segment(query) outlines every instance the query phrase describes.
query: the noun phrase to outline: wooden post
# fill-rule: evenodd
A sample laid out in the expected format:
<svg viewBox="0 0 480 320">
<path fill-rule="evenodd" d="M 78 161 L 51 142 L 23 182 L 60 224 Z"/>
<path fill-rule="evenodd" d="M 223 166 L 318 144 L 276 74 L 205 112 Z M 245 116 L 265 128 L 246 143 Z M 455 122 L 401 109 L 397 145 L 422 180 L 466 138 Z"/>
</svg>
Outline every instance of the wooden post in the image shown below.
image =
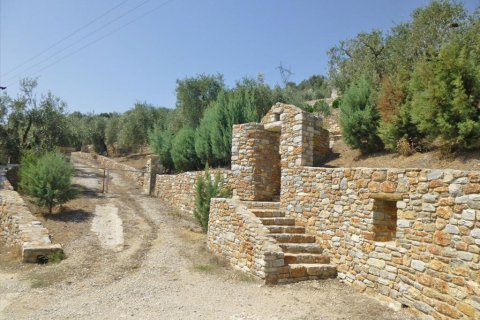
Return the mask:
<svg viewBox="0 0 480 320">
<path fill-rule="evenodd" d="M 105 193 L 108 193 L 109 179 L 109 169 L 106 169 L 105 189 Z"/>
</svg>

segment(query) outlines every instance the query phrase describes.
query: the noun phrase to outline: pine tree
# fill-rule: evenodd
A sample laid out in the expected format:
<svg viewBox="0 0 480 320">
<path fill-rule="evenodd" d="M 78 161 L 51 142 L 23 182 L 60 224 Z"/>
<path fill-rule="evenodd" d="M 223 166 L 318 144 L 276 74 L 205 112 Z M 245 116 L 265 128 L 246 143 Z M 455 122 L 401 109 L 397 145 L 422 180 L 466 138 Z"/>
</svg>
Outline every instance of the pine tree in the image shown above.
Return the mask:
<svg viewBox="0 0 480 320">
<path fill-rule="evenodd" d="M 221 178 L 218 172 L 213 179 L 209 171 L 208 163 L 205 168 L 204 175 L 199 177 L 196 186 L 196 196 L 195 201 L 194 216 L 197 220 L 205 233 L 208 229 L 208 225 L 210 209 L 210 202 L 212 198 L 220 197 L 224 197 L 226 195 L 226 191 L 222 187 Z"/>
<path fill-rule="evenodd" d="M 77 196 L 78 191 L 71 187 L 71 178 L 73 174 L 73 168 L 70 164 L 66 162 L 61 154 L 53 152 L 49 152 L 39 157 L 32 154 L 24 156 L 20 170 L 20 187 L 22 191 L 36 199 L 37 204 L 48 208 L 49 215 L 55 205 L 62 204 Z"/>
</svg>

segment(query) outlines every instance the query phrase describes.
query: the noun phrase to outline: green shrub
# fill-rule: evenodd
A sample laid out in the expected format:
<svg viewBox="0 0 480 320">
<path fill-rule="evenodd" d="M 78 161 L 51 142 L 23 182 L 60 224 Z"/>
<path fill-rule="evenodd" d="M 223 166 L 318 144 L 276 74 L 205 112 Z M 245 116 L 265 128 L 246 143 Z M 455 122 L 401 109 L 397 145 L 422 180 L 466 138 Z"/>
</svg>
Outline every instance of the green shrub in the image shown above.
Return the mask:
<svg viewBox="0 0 480 320">
<path fill-rule="evenodd" d="M 217 124 L 219 116 L 218 108 L 215 103 L 205 111 L 204 116 L 201 120 L 199 125 L 196 129 L 195 144 L 195 148 L 196 154 L 199 159 L 202 163 L 215 163 L 214 158 L 212 147 L 212 132 Z"/>
<path fill-rule="evenodd" d="M 61 154 L 54 152 L 49 152 L 37 157 L 33 153 L 26 154 L 23 158 L 20 170 L 20 189 L 28 195 L 33 197 L 38 205 L 47 207 L 50 214 L 52 213 L 52 209 L 55 205 L 64 203 L 77 196 L 78 191 L 71 186 L 71 179 L 74 169 L 64 158 Z"/>
<path fill-rule="evenodd" d="M 341 98 L 340 97 L 336 99 L 335 99 L 332 104 L 332 108 L 334 109 L 338 109 L 340 106 L 341 102 Z"/>
<path fill-rule="evenodd" d="M 372 91 L 370 83 L 365 79 L 360 79 L 346 90 L 340 106 L 341 111 L 340 118 L 340 123 L 342 130 L 345 143 L 355 149 L 359 149 L 364 154 L 380 150 L 384 147 L 377 133 L 379 124 L 380 117 L 371 100 Z"/>
<path fill-rule="evenodd" d="M 154 131 L 150 132 L 149 136 L 149 140 L 150 146 L 153 152 L 159 156 L 160 162 L 166 171 L 170 172 L 174 170 L 174 166 L 171 153 L 172 149 L 172 135 L 170 132 L 163 130 L 159 130 L 161 129 L 156 127 Z"/>
<path fill-rule="evenodd" d="M 319 112 L 324 116 L 326 117 L 330 115 L 331 113 L 330 107 L 329 107 L 328 103 L 324 100 L 320 100 L 315 103 L 314 107 L 313 107 L 315 111 Z"/>
<path fill-rule="evenodd" d="M 184 127 L 176 134 L 172 142 L 171 156 L 176 170 L 185 171 L 195 169 L 198 167 L 198 160 L 196 156 L 195 147 L 195 132 L 192 128 L 188 127 Z"/>
<path fill-rule="evenodd" d="M 478 147 L 480 139 L 480 110 L 478 106 L 480 99 L 480 69 L 479 65 L 480 53 L 468 48 L 454 42 L 443 47 L 436 59 L 417 63 L 410 82 L 411 100 L 411 111 L 412 119 L 421 133 L 425 134 L 430 140 L 441 139 L 445 145 L 457 146 L 465 149 Z"/>
<path fill-rule="evenodd" d="M 208 227 L 209 216 L 210 210 L 210 199 L 218 197 L 225 197 L 227 193 L 222 187 L 221 178 L 219 172 L 215 176 L 213 180 L 209 171 L 208 165 L 206 165 L 205 171 L 203 176 L 199 176 L 196 187 L 196 196 L 195 201 L 194 216 L 197 220 L 205 232 L 207 231 Z"/>
<path fill-rule="evenodd" d="M 53 252 L 47 256 L 47 259 L 49 263 L 59 263 L 66 258 L 65 253 L 62 251 L 55 251 Z"/>
</svg>

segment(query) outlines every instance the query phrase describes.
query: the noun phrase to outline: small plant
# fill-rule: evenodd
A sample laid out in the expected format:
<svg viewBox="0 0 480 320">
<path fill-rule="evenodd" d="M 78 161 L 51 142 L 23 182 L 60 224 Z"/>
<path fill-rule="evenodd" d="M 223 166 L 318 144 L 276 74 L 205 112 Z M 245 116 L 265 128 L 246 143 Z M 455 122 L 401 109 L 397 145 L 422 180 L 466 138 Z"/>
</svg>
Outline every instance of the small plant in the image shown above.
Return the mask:
<svg viewBox="0 0 480 320">
<path fill-rule="evenodd" d="M 207 163 L 203 177 L 199 176 L 196 187 L 196 196 L 195 201 L 194 216 L 197 220 L 201 226 L 204 232 L 206 232 L 208 228 L 208 224 L 210 208 L 210 199 L 217 197 L 222 197 L 226 196 L 227 192 L 222 188 L 222 184 L 220 180 L 220 175 L 218 172 L 212 180 Z"/>
<path fill-rule="evenodd" d="M 33 197 L 38 205 L 47 207 L 50 215 L 54 206 L 58 204 L 62 204 L 74 198 L 78 195 L 78 191 L 71 187 L 71 179 L 74 169 L 59 153 L 49 152 L 39 156 L 32 153 L 25 154 L 22 160 L 22 165 L 20 169 L 20 189 L 28 195 Z"/>
<path fill-rule="evenodd" d="M 47 256 L 47 259 L 48 263 L 59 263 L 66 258 L 65 253 L 62 251 L 55 251 L 53 252 Z"/>
<path fill-rule="evenodd" d="M 398 140 L 396 149 L 399 154 L 405 156 L 409 156 L 413 154 L 414 153 L 414 149 L 411 144 L 405 137 L 402 138 Z"/>
<path fill-rule="evenodd" d="M 340 106 L 341 102 L 341 98 L 340 97 L 336 99 L 335 99 L 332 104 L 332 108 L 334 109 L 338 109 Z"/>
<path fill-rule="evenodd" d="M 329 106 L 325 100 L 320 100 L 315 103 L 314 108 L 317 112 L 319 112 L 325 116 L 326 117 L 330 115 L 331 113 L 330 107 Z"/>
<path fill-rule="evenodd" d="M 210 264 L 195 264 L 194 267 L 195 270 L 201 272 L 210 272 L 216 267 Z"/>
</svg>

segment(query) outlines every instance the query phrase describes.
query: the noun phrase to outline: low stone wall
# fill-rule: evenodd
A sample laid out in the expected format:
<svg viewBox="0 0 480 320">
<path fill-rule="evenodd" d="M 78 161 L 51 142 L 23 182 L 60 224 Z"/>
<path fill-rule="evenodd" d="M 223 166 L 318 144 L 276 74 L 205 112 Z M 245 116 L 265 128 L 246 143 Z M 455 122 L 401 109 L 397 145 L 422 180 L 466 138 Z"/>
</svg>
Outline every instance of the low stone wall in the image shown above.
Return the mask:
<svg viewBox="0 0 480 320">
<path fill-rule="evenodd" d="M 21 249 L 23 262 L 34 263 L 46 258 L 51 254 L 55 252 L 62 252 L 62 247 L 58 244 L 52 244 L 49 235 L 48 230 L 42 226 L 41 222 L 35 219 L 19 194 L 15 192 L 3 174 L 0 174 L 0 231 L 3 238 L 8 245 L 18 245 Z"/>
<path fill-rule="evenodd" d="M 281 206 L 288 216 L 294 217 L 307 226 L 308 231 L 317 235 L 338 268 L 339 278 L 363 291 L 380 294 L 389 301 L 415 309 L 422 315 L 427 315 L 437 319 L 480 319 L 480 172 L 469 172 L 453 170 L 340 168 L 340 169 L 297 167 L 282 170 Z"/>
<path fill-rule="evenodd" d="M 174 207 L 186 213 L 193 214 L 193 210 L 195 206 L 196 186 L 199 176 L 204 174 L 204 171 L 194 171 L 192 172 L 187 172 L 174 175 L 156 175 L 154 195 L 170 203 Z M 219 173 L 224 187 L 231 189 L 233 181 L 232 173 L 230 170 L 220 169 L 210 170 L 210 172 L 213 179 L 217 173 Z"/>
<path fill-rule="evenodd" d="M 145 176 L 145 172 L 137 169 L 133 167 L 118 162 L 114 160 L 107 157 L 91 153 L 79 152 L 72 152 L 70 156 L 74 159 L 75 157 L 92 161 L 96 161 L 101 167 L 121 171 L 122 175 L 126 176 L 129 180 L 135 181 L 138 186 L 143 188 L 144 184 Z"/>
<path fill-rule="evenodd" d="M 246 272 L 266 281 L 268 283 L 271 279 L 275 282 L 278 269 L 284 266 L 284 256 L 283 252 L 273 239 L 266 236 L 269 232 L 259 219 L 244 206 L 232 199 L 214 198 L 211 202 L 209 221 L 207 244 L 209 250 L 224 258 L 235 268 Z"/>
</svg>

